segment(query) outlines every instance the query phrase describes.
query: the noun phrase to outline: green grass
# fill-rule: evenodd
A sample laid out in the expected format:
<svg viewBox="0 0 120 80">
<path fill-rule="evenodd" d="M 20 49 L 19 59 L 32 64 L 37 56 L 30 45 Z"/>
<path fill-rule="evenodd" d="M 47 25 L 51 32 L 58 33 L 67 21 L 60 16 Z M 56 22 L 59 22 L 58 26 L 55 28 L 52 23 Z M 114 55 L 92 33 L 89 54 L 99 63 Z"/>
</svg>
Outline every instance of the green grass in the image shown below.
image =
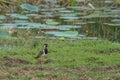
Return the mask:
<svg viewBox="0 0 120 80">
<path fill-rule="evenodd" d="M 5 79 L 16 80 L 41 80 L 84 80 L 92 79 L 93 80 L 99 80 L 116 79 L 118 76 L 119 75 L 117 71 L 120 70 L 116 67 L 119 67 L 120 63 L 120 44 L 118 43 L 113 43 L 109 41 L 99 40 L 82 40 L 70 41 L 50 40 L 45 41 L 43 40 L 32 40 L 28 41 L 25 41 L 23 45 L 18 46 L 18 44 L 23 43 L 23 42 L 18 41 L 13 41 L 12 45 L 15 42 L 17 42 L 17 45 L 16 47 L 10 50 L 5 49 L 0 51 L 0 59 L 4 59 L 3 58 L 5 55 L 14 59 L 20 59 L 25 60 L 29 62 L 29 64 L 22 64 L 10 67 L 5 65 L 6 62 L 2 60 L 0 61 L 0 65 L 3 67 L 0 67 L 0 71 L 1 71 L 4 67 L 5 69 L 6 74 L 2 75 L 3 76 L 3 80 Z M 43 63 L 41 65 L 39 60 L 34 59 L 34 58 L 38 53 L 42 47 L 42 46 L 44 43 L 48 43 L 48 47 L 49 51 L 48 55 L 43 59 Z M 37 41 L 37 43 L 36 47 L 33 47 L 33 44 Z M 113 68 L 109 70 L 108 72 L 107 67 L 111 67 Z M 13 64 L 17 64 L 15 63 L 10 63 Z M 2 72 L 0 72 L 0 77 L 1 75 L 1 73 Z M 10 45 L 10 42 L 6 42 L 9 43 Z M 15 71 L 19 70 L 18 71 L 18 72 Z M 2 39 L 1 42 L 2 44 Z M 27 69 L 25 68 L 28 67 Z"/>
</svg>

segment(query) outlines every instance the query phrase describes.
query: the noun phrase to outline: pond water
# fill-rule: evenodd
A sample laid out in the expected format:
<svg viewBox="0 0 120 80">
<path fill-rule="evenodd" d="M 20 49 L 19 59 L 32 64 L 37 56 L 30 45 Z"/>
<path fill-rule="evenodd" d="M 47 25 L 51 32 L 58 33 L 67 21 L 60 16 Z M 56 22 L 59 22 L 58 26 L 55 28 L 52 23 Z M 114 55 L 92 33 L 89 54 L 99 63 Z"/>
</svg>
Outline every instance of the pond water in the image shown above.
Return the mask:
<svg viewBox="0 0 120 80">
<path fill-rule="evenodd" d="M 71 6 L 62 7 L 58 4 L 54 2 L 55 3 L 51 2 L 48 3 L 53 5 L 51 6 L 49 6 L 45 4 L 37 6 L 32 5 L 28 4 L 23 4 L 19 5 L 19 9 L 20 8 L 18 12 L 13 12 L 5 13 L 0 15 L 0 37 L 4 35 L 5 36 L 10 36 L 6 34 L 7 31 L 7 33 L 11 30 L 15 31 L 16 30 L 20 33 L 26 34 L 27 36 L 31 35 L 38 36 L 51 36 L 58 37 L 73 38 L 82 37 L 93 37 L 94 40 L 94 37 L 111 40 L 112 41 L 120 41 L 120 9 L 119 7 L 113 8 L 111 7 L 112 3 L 112 1 L 102 0 L 104 1 L 103 6 L 95 6 L 95 9 L 93 9 L 87 5 L 85 6 L 81 5 L 77 5 Z M 80 2 L 78 3 L 83 3 L 81 2 Z M 92 0 L 91 1 L 92 3 Z M 28 32 L 25 32 L 26 31 Z"/>
</svg>

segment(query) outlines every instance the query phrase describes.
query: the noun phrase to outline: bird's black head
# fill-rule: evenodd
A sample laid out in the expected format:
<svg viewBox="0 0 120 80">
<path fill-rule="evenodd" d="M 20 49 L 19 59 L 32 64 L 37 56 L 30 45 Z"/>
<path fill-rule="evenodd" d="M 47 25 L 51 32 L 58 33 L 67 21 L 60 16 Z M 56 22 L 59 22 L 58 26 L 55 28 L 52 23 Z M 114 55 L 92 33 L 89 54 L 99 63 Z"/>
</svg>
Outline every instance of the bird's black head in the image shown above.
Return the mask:
<svg viewBox="0 0 120 80">
<path fill-rule="evenodd" d="M 48 47 L 48 44 L 44 44 L 45 47 Z"/>
</svg>

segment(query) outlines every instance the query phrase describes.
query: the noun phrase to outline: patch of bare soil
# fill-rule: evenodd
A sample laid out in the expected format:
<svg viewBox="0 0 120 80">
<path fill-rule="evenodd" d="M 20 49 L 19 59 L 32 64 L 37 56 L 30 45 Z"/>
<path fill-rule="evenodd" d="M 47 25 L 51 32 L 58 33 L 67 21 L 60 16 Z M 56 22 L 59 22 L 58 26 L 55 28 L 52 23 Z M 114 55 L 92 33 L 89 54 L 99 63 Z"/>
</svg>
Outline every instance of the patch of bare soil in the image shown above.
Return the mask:
<svg viewBox="0 0 120 80">
<path fill-rule="evenodd" d="M 27 72 L 21 69 L 17 69 L 13 71 L 12 74 L 13 75 L 19 77 L 17 76 L 22 76 L 27 74 Z"/>
<path fill-rule="evenodd" d="M 5 66 L 12 67 L 13 67 L 23 64 L 29 64 L 29 62 L 25 60 L 14 58 L 8 57 L 6 56 L 2 58 L 2 61 L 4 61 Z"/>
<path fill-rule="evenodd" d="M 1 74 L 0 72 L 0 80 L 3 79 L 4 79 L 5 74 Z"/>
<path fill-rule="evenodd" d="M 0 80 L 3 80 L 5 75 L 9 74 L 6 70 L 0 69 Z"/>
<path fill-rule="evenodd" d="M 102 54 L 109 53 L 117 52 L 120 53 L 120 49 L 118 48 L 110 48 L 108 49 L 99 51 L 98 53 Z"/>
<path fill-rule="evenodd" d="M 76 67 L 75 69 L 67 68 L 61 68 L 47 67 L 48 66 L 44 67 L 40 65 L 36 65 L 34 66 L 26 66 L 20 69 L 15 69 L 12 73 L 13 76 L 18 77 L 26 75 L 29 75 L 30 73 L 30 75 L 37 71 L 43 71 L 47 72 L 47 74 L 39 75 L 34 75 L 35 78 L 39 80 L 41 78 L 45 78 L 47 80 L 70 80 L 69 76 L 67 74 L 65 75 L 61 74 L 59 75 L 54 73 L 52 74 L 50 73 L 54 72 L 59 71 L 57 72 L 62 71 L 64 74 L 64 72 L 67 73 L 78 75 L 80 80 L 90 80 L 86 77 L 83 77 L 85 72 L 87 69 L 86 68 Z M 33 77 L 32 79 L 34 79 Z"/>
<path fill-rule="evenodd" d="M 35 71 L 39 71 L 40 69 L 40 71 L 44 70 L 49 71 L 54 70 L 54 68 L 47 67 L 43 67 L 39 65 L 37 66 L 38 65 L 34 66 L 26 66 L 21 69 L 17 69 L 14 71 L 14 75 L 18 76 L 16 75 L 20 76 L 19 75 L 21 76 L 25 74 L 24 73 L 34 72 Z"/>
<path fill-rule="evenodd" d="M 65 75 L 59 74 L 61 75 L 56 74 L 52 73 L 54 74 L 51 74 L 52 72 L 57 71 L 63 71 L 63 73 L 66 72 L 64 73 L 74 74 L 78 76 L 78 80 L 94 80 L 95 78 L 95 76 L 87 76 L 86 73 L 88 71 L 92 71 L 94 75 L 95 74 L 96 75 L 98 73 L 104 72 L 103 73 L 101 73 L 105 75 L 115 73 L 115 74 L 120 73 L 120 65 L 117 65 L 113 67 L 114 66 L 103 66 L 94 68 L 86 67 L 77 67 L 72 69 L 70 68 L 60 68 L 46 67 L 42 67 L 41 65 L 38 65 L 34 66 L 27 66 L 20 69 L 17 69 L 12 72 L 12 75 L 16 77 L 20 77 L 26 75 L 31 75 L 31 79 L 29 80 L 35 80 L 33 79 L 38 80 L 41 78 L 43 78 L 47 80 L 72 80 L 68 77 L 70 76 L 66 74 Z M 118 80 L 120 79 L 120 77 L 116 75 L 112 76 L 114 77 L 109 77 L 110 78 L 106 79 L 107 77 L 108 76 L 104 77 L 103 76 L 102 79 L 106 80 Z M 43 70 L 48 73 L 41 75 L 36 75 L 32 76 L 31 74 L 32 74 L 36 71 L 43 71 Z M 97 80 L 102 80 L 101 79 L 100 77 L 100 79 L 98 77 Z"/>
<path fill-rule="evenodd" d="M 16 77 L 21 77 L 22 76 L 31 74 L 35 71 L 43 70 L 44 69 L 40 66 L 27 66 L 20 69 L 17 69 L 13 70 L 12 75 Z"/>
<path fill-rule="evenodd" d="M 109 78 L 105 80 L 120 80 L 120 74 L 119 76 L 120 72 L 120 65 L 115 65 L 117 66 L 104 66 L 93 68 L 89 71 L 95 72 L 93 73 L 95 74 L 100 73 L 105 75 L 108 76 L 106 75 L 111 75 L 112 73 L 112 76 L 109 76 Z"/>
<path fill-rule="evenodd" d="M 23 70 L 27 71 L 34 70 L 32 71 L 40 70 L 44 70 L 44 68 L 40 66 L 27 66 L 21 69 L 23 69 Z"/>
<path fill-rule="evenodd" d="M 115 65 L 117 66 L 102 66 L 90 69 L 92 70 L 90 71 L 95 71 L 93 72 L 99 71 L 103 71 L 107 73 L 115 73 L 120 72 L 120 65 Z"/>
</svg>

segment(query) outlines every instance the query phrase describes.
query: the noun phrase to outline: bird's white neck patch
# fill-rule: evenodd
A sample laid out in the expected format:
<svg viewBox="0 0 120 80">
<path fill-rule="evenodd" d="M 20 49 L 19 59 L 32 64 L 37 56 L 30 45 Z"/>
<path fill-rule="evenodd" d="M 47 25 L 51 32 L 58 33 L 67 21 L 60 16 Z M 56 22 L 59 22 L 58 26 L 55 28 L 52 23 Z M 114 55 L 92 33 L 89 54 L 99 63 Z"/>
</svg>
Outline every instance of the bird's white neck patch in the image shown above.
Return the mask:
<svg viewBox="0 0 120 80">
<path fill-rule="evenodd" d="M 46 46 L 47 45 L 42 46 L 45 48 Z"/>
</svg>

